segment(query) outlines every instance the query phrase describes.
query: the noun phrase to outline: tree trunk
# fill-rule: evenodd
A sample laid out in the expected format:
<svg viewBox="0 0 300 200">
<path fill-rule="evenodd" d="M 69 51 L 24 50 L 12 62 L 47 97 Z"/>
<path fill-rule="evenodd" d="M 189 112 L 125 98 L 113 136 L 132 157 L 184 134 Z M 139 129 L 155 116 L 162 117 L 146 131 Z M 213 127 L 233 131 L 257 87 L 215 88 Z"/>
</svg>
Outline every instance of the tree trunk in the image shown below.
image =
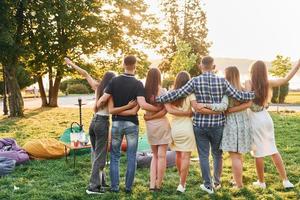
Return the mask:
<svg viewBox="0 0 300 200">
<path fill-rule="evenodd" d="M 23 110 L 24 108 L 24 104 L 20 89 L 15 75 L 16 75 L 15 69 L 16 70 L 15 66 L 10 66 L 8 67 L 12 70 L 6 70 L 6 75 L 5 73 L 8 92 L 9 105 L 10 117 L 19 117 L 24 116 Z"/>
<path fill-rule="evenodd" d="M 8 111 L 7 98 L 7 90 L 6 81 L 4 67 L 3 65 L 3 85 L 4 83 L 3 88 L 3 111 L 4 115 L 8 115 Z"/>
<path fill-rule="evenodd" d="M 49 104 L 48 105 L 50 104 L 50 100 L 52 96 L 53 84 L 53 73 L 52 75 L 53 71 L 52 73 L 52 67 L 51 66 L 47 67 L 49 68 L 48 74 L 49 84 L 48 96 L 48 100 Z"/>
<path fill-rule="evenodd" d="M 24 116 L 24 104 L 19 85 L 16 76 L 16 70 L 19 63 L 19 58 L 20 52 L 17 51 L 22 48 L 22 37 L 24 26 L 24 2 L 20 1 L 17 7 L 16 14 L 15 13 L 16 23 L 16 32 L 14 36 L 14 40 L 16 49 L 17 49 L 15 53 L 7 57 L 7 62 L 4 66 L 7 88 L 8 92 L 9 108 L 10 117 L 19 117 Z"/>
<path fill-rule="evenodd" d="M 61 80 L 61 78 L 60 77 L 56 77 L 55 80 L 53 87 L 52 86 L 51 97 L 50 94 L 50 89 L 49 92 L 49 106 L 52 107 L 58 107 L 58 95 L 59 87 Z"/>
<path fill-rule="evenodd" d="M 39 87 L 40 96 L 42 101 L 42 107 L 44 107 L 48 106 L 48 103 L 46 94 L 42 79 L 42 77 L 40 76 L 38 76 L 37 79 Z"/>
</svg>

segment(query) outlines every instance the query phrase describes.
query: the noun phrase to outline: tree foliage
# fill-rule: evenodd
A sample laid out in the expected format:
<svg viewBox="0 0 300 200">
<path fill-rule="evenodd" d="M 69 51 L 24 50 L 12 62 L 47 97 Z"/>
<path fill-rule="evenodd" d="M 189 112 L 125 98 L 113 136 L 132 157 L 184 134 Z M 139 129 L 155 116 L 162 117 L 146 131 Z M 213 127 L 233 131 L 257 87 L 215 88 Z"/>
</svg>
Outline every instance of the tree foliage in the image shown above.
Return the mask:
<svg viewBox="0 0 300 200">
<path fill-rule="evenodd" d="M 192 54 L 192 47 L 187 43 L 183 41 L 178 41 L 177 46 L 177 50 L 174 56 L 173 57 L 171 64 L 171 69 L 172 67 L 171 74 L 174 76 L 181 71 L 190 71 L 195 65 L 197 61 L 197 54 L 196 56 L 193 52 Z"/>
<path fill-rule="evenodd" d="M 269 70 L 272 75 L 278 77 L 285 77 L 289 71 L 291 69 L 292 65 L 291 61 L 289 57 L 285 57 L 281 55 L 277 55 L 275 60 L 272 61 L 272 66 L 270 70 Z M 288 83 L 279 87 L 273 88 L 273 93 L 271 101 L 273 103 L 284 103 L 285 99 L 288 94 L 289 89 L 289 85 Z"/>
<path fill-rule="evenodd" d="M 280 77 L 285 77 L 289 71 L 291 69 L 292 65 L 291 61 L 289 57 L 285 57 L 281 55 L 277 55 L 275 59 L 272 62 L 272 66 L 270 70 L 269 71 L 273 76 Z"/>
<path fill-rule="evenodd" d="M 165 58 L 164 62 L 160 65 L 160 69 L 164 72 L 167 72 L 173 69 L 171 65 L 173 59 L 175 55 L 178 50 L 178 41 L 182 41 L 190 45 L 191 49 L 190 55 L 191 54 L 197 55 L 197 60 L 193 67 L 187 69 L 191 74 L 193 76 L 197 75 L 198 73 L 197 65 L 202 57 L 208 54 L 208 49 L 211 45 L 211 43 L 207 41 L 208 30 L 206 26 L 206 14 L 202 9 L 200 1 L 196 0 L 184 0 L 186 1 L 172 0 L 168 1 L 164 0 L 162 2 L 162 10 L 165 14 L 166 19 L 167 23 L 163 41 L 165 41 L 161 43 L 161 51 L 160 51 Z"/>
<path fill-rule="evenodd" d="M 24 11 L 24 29 L 23 33 L 26 53 L 22 58 L 22 62 L 26 63 L 26 69 L 35 77 L 39 84 L 43 106 L 57 106 L 57 96 L 60 83 L 63 77 L 70 74 L 64 63 L 63 58 L 69 56 L 79 64 L 82 65 L 96 76 L 101 76 L 107 69 L 120 71 L 120 62 L 124 55 L 133 54 L 139 58 L 139 63 L 137 72 L 140 77 L 145 76 L 148 67 L 147 56 L 136 46 L 142 44 L 146 47 L 154 47 L 159 41 L 159 37 L 161 33 L 156 26 L 157 20 L 155 17 L 147 12 L 148 7 L 143 0 L 113 0 L 107 1 L 91 0 L 87 1 L 75 0 L 65 0 L 43 1 L 37 0 L 26 4 Z M 48 74 L 49 84 L 49 99 L 46 98 L 46 91 L 43 84 L 42 77 Z M 96 65 L 86 64 L 86 60 L 96 61 Z"/>
</svg>

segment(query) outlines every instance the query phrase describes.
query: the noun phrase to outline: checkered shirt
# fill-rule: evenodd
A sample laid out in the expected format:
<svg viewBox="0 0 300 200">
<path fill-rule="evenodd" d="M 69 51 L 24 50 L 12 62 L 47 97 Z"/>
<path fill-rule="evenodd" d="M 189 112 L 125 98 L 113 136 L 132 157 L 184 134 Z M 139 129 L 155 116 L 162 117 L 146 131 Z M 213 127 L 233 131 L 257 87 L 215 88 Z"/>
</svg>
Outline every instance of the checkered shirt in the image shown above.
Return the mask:
<svg viewBox="0 0 300 200">
<path fill-rule="evenodd" d="M 157 97 L 156 101 L 160 103 L 172 102 L 180 98 L 185 97 L 194 92 L 197 102 L 200 103 L 212 104 L 221 102 L 223 96 L 226 95 L 235 99 L 242 102 L 252 100 L 255 96 L 253 92 L 245 92 L 239 91 L 232 86 L 228 81 L 223 78 L 217 76 L 211 72 L 206 72 L 193 78 L 185 85 L 179 89 L 171 91 L 164 95 Z M 213 127 L 224 126 L 225 122 L 225 114 L 216 114 L 210 115 L 206 114 L 202 114 L 195 112 L 193 118 L 193 125 L 199 127 Z"/>
</svg>

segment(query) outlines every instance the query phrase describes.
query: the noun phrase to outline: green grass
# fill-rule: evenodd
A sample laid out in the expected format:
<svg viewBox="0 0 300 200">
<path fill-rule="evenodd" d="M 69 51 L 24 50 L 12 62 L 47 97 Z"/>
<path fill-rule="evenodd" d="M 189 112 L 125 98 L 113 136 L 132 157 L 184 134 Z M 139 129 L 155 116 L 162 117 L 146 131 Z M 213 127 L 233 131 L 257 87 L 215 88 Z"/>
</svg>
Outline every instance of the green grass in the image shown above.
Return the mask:
<svg viewBox="0 0 300 200">
<path fill-rule="evenodd" d="M 223 182 L 223 188 L 215 194 L 210 196 L 199 190 L 199 186 L 202 181 L 199 166 L 197 162 L 192 162 L 187 184 L 187 192 L 180 195 L 176 194 L 176 189 L 179 179 L 175 168 L 170 168 L 167 170 L 163 186 L 163 191 L 160 193 L 151 193 L 148 191 L 149 169 L 138 169 L 136 175 L 134 188 L 132 196 L 127 195 L 122 191 L 118 194 L 112 194 L 108 192 L 101 196 L 91 197 L 85 194 L 85 190 L 89 179 L 91 165 L 89 155 L 78 156 L 77 162 L 77 166 L 74 170 L 72 162 L 66 163 L 64 159 L 50 160 L 32 161 L 28 164 L 17 167 L 15 171 L 10 175 L 0 179 L 0 199 L 40 199 L 130 199 L 300 199 L 300 166 L 300 113 L 282 113 L 278 114 L 271 114 L 275 124 L 277 144 L 285 163 L 291 181 L 296 184 L 296 188 L 289 190 L 282 189 L 281 182 L 275 168 L 272 164 L 270 157 L 266 159 L 265 175 L 268 188 L 265 190 L 256 189 L 251 186 L 251 183 L 256 180 L 255 166 L 253 158 L 249 155 L 245 155 L 244 178 L 245 188 L 239 191 L 233 190 L 230 185 L 231 175 L 230 161 L 227 154 L 224 155 Z M 17 139 L 18 143 L 22 145 L 27 141 L 33 138 L 50 137 L 57 137 L 74 121 L 78 121 L 78 109 L 69 109 L 55 108 L 53 109 L 42 109 L 30 110 L 26 112 L 25 118 L 21 119 L 8 119 L 5 117 L 0 116 L 0 137 L 12 137 Z M 87 130 L 92 113 L 90 109 L 84 109 L 83 114 L 83 122 Z M 124 189 L 124 179 L 126 158 L 122 155 L 121 164 L 121 189 Z M 143 121 L 141 119 L 141 132 L 144 132 L 145 128 Z M 14 190 L 14 186 L 20 187 L 20 190 Z"/>
</svg>

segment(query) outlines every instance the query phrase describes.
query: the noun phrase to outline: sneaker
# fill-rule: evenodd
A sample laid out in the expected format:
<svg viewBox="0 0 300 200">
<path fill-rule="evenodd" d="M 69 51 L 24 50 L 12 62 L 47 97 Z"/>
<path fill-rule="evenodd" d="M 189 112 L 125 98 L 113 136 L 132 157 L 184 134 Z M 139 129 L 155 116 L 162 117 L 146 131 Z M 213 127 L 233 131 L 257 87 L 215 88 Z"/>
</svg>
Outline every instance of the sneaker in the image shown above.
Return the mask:
<svg viewBox="0 0 300 200">
<path fill-rule="evenodd" d="M 264 182 L 262 183 L 258 181 L 254 182 L 253 181 L 253 186 L 258 187 L 264 189 L 266 188 L 266 184 Z"/>
<path fill-rule="evenodd" d="M 101 194 L 105 193 L 105 189 L 101 187 L 97 188 L 93 189 L 89 188 L 86 190 L 86 193 L 90 195 L 91 194 Z"/>
<path fill-rule="evenodd" d="M 286 189 L 290 188 L 294 188 L 294 185 L 288 180 L 284 180 L 283 183 L 283 187 Z"/>
<path fill-rule="evenodd" d="M 185 192 L 186 188 L 184 187 L 180 184 L 179 184 L 177 188 L 177 191 L 183 193 Z"/>
<path fill-rule="evenodd" d="M 236 182 L 232 179 L 231 181 L 230 179 L 230 185 L 232 186 L 236 186 Z"/>
<path fill-rule="evenodd" d="M 125 189 L 125 193 L 127 194 L 131 194 L 132 192 L 133 191 L 129 189 Z"/>
<path fill-rule="evenodd" d="M 221 189 L 221 184 L 214 184 L 214 188 L 213 186 L 214 190 L 218 190 Z"/>
<path fill-rule="evenodd" d="M 119 190 L 113 189 L 111 187 L 109 191 L 112 193 L 119 193 Z"/>
<path fill-rule="evenodd" d="M 213 194 L 214 193 L 213 189 L 208 188 L 203 184 L 201 184 L 200 186 L 200 190 L 201 189 L 209 194 Z"/>
</svg>

